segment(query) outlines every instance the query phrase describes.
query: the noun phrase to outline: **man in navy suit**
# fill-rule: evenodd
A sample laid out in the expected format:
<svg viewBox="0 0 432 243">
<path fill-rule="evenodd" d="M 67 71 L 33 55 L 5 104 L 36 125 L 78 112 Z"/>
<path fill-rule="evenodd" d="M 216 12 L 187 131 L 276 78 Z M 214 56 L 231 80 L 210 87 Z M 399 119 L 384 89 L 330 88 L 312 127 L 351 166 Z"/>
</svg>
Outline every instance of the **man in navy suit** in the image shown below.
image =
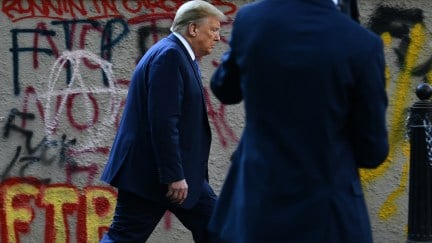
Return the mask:
<svg viewBox="0 0 432 243">
<path fill-rule="evenodd" d="M 260 243 L 264 242 L 281 243 L 371 243 L 372 239 L 370 223 L 359 176 L 358 168 L 375 168 L 385 160 L 388 153 L 388 142 L 385 116 L 387 105 L 385 86 L 383 43 L 379 37 L 362 27 L 349 16 L 339 10 L 332 0 L 265 0 L 241 7 L 234 22 L 229 51 L 222 56 L 222 61 L 211 80 L 212 91 L 224 104 L 234 104 L 244 100 L 246 120 L 241 140 L 232 158 L 232 163 L 208 228 L 223 242 L 236 243 Z"/>
<path fill-rule="evenodd" d="M 223 13 L 211 4 L 200 0 L 185 2 L 178 10 L 171 28 L 173 33 L 152 46 L 145 54 L 137 65 L 132 77 L 122 118 L 108 161 L 102 175 L 102 180 L 118 188 L 117 206 L 111 227 L 101 242 L 145 242 L 167 210 L 173 212 L 178 218 L 192 233 L 195 242 L 209 242 L 207 226 L 217 197 L 208 183 L 208 162 L 211 139 L 211 135 L 203 93 L 203 88 L 197 60 L 206 55 L 210 54 L 219 40 L 220 21 L 225 17 Z"/>
</svg>

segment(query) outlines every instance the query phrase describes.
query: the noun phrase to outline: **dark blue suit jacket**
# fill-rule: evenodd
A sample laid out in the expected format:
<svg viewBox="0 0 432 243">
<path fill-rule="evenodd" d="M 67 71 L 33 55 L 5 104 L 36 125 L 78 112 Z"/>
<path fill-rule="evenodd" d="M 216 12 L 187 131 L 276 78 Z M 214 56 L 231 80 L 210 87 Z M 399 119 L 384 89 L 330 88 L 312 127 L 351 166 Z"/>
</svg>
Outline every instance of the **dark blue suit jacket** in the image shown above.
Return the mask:
<svg viewBox="0 0 432 243">
<path fill-rule="evenodd" d="M 231 167 L 220 196 L 209 228 L 227 242 L 245 243 L 264 242 L 288 242 L 367 243 L 372 241 L 370 225 L 358 171 L 358 167 L 375 168 L 384 161 L 388 152 L 388 145 L 385 115 L 387 104 L 385 86 L 383 45 L 380 37 L 368 31 L 337 9 L 331 0 L 265 0 L 243 7 L 238 13 L 234 22 L 229 51 L 223 56 L 222 61 L 211 80 L 211 87 L 214 93 L 223 103 L 230 104 L 244 100 L 246 121 L 240 144 L 234 154 Z"/>
<path fill-rule="evenodd" d="M 188 184 L 188 195 L 181 207 L 188 208 L 192 207 L 203 192 L 211 190 L 208 184 L 208 169 L 207 164 L 211 140 L 211 135 L 199 72 L 195 67 L 189 54 L 178 38 L 172 34 L 157 43 L 148 50 L 137 65 L 132 77 L 122 118 L 108 161 L 102 175 L 102 180 L 120 189 L 135 193 L 143 197 L 161 202 L 169 202 L 165 196 L 167 189 L 167 184 L 185 178 Z"/>
</svg>

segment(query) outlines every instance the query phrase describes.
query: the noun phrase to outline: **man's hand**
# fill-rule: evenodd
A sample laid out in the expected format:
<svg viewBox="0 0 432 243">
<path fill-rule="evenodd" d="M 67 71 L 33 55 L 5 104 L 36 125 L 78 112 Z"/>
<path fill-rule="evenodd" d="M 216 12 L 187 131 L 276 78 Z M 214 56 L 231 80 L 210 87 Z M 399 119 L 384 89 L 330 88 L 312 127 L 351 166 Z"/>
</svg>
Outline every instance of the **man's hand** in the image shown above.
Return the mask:
<svg viewBox="0 0 432 243">
<path fill-rule="evenodd" d="M 185 179 L 182 180 L 174 182 L 168 184 L 168 191 L 166 195 L 171 201 L 173 203 L 182 204 L 185 199 L 186 199 L 188 190 L 188 186 Z"/>
</svg>

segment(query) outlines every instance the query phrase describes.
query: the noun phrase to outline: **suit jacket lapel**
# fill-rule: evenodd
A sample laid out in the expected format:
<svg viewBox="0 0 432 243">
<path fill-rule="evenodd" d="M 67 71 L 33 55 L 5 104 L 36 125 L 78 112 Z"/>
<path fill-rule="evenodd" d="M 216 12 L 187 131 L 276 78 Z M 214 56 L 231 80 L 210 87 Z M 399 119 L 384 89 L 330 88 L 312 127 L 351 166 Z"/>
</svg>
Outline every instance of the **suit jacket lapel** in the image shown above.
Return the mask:
<svg viewBox="0 0 432 243">
<path fill-rule="evenodd" d="M 183 51 L 186 58 L 189 62 L 191 68 L 192 68 L 196 78 L 196 81 L 200 87 L 202 100 L 204 105 L 205 115 L 207 119 L 207 108 L 204 95 L 204 89 L 202 84 L 201 77 L 199 73 L 199 71 L 195 66 L 195 64 L 188 52 L 186 48 L 181 42 L 174 34 L 170 34 L 167 38 L 171 40 L 177 44 Z"/>
<path fill-rule="evenodd" d="M 186 48 L 181 42 L 174 34 L 170 34 L 167 38 L 168 38 L 176 43 L 183 51 L 186 56 L 188 61 L 194 72 L 197 79 L 199 85 L 201 89 L 203 89 L 200 75 L 198 71 L 195 67 L 194 61 L 191 58 Z"/>
</svg>

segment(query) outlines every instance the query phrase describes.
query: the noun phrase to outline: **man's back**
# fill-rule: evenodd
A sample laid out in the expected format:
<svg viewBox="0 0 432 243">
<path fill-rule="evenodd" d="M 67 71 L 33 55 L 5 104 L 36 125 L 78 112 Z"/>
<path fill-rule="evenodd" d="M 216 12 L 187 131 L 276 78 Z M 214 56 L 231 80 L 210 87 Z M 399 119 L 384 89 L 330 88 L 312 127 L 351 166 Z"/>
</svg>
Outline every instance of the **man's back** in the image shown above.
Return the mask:
<svg viewBox="0 0 432 243">
<path fill-rule="evenodd" d="M 385 116 L 387 100 L 384 88 L 384 64 L 381 40 L 338 11 L 331 0 L 292 0 L 288 1 L 266 0 L 245 7 L 238 14 L 235 21 L 231 43 L 231 57 L 239 78 L 230 75 L 230 68 L 223 67 L 215 73 L 212 87 L 217 97 L 224 101 L 226 93 L 218 88 L 218 82 L 239 80 L 246 111 L 246 125 L 241 142 L 234 158 L 231 175 L 237 179 L 228 177 L 225 187 L 243 188 L 232 192 L 231 202 L 223 203 L 226 198 L 222 191 L 220 204 L 228 207 L 217 211 L 230 211 L 228 204 L 243 202 L 236 217 L 245 218 L 250 228 L 245 234 L 245 242 L 257 242 L 264 239 L 275 242 L 371 242 L 370 227 L 357 170 L 358 167 L 376 167 L 385 159 L 388 149 Z M 269 223 L 262 227 L 260 221 Z"/>
<path fill-rule="evenodd" d="M 284 148 L 280 154 L 298 157 L 302 160 L 322 161 L 324 151 L 328 154 L 339 146 L 347 146 L 347 140 L 354 139 L 351 133 L 364 132 L 361 127 L 380 126 L 384 125 L 381 120 L 367 120 L 372 118 L 363 113 L 372 108 L 359 106 L 356 99 L 365 98 L 373 105 L 376 99 L 381 100 L 386 93 L 362 95 L 362 90 L 368 91 L 368 85 L 384 86 L 384 76 L 379 80 L 368 80 L 368 74 L 375 70 L 367 70 L 372 64 L 371 56 L 379 52 L 382 45 L 378 37 L 364 29 L 344 15 L 335 13 L 333 6 L 326 7 L 324 2 L 318 0 L 312 1 L 270 1 L 262 2 L 245 9 L 236 19 L 238 26 L 254 26 L 253 32 L 248 28 L 237 28 L 238 31 L 234 33 L 232 45 L 235 50 L 239 66 L 243 74 L 241 85 L 245 102 L 247 126 L 245 131 L 268 141 L 272 144 L 289 147 L 293 154 L 288 153 Z M 371 167 L 377 166 L 386 154 L 380 150 L 377 155 L 373 153 L 361 163 L 369 163 Z M 354 116 L 361 120 L 360 127 L 348 127 Z M 385 109 L 385 104 L 378 103 L 377 109 Z M 283 140 L 276 143 L 271 143 L 272 140 L 279 137 Z M 351 149 L 347 147 L 341 150 Z"/>
</svg>

